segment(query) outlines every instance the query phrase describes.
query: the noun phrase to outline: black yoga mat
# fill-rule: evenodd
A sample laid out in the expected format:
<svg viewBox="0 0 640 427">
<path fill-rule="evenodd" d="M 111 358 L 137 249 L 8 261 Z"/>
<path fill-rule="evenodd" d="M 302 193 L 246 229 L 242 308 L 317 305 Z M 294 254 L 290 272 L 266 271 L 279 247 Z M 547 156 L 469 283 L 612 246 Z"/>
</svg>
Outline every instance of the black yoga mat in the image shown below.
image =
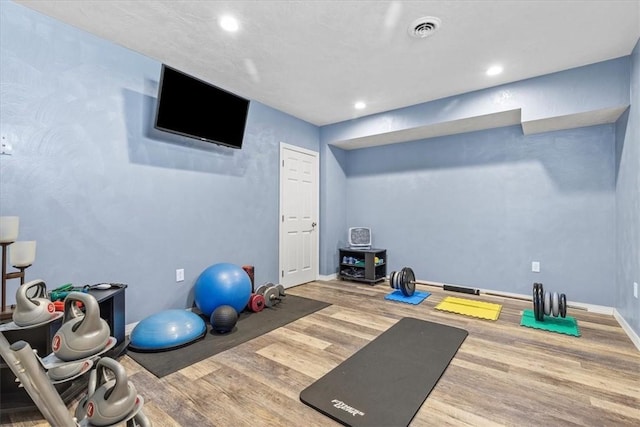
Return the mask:
<svg viewBox="0 0 640 427">
<path fill-rule="evenodd" d="M 203 316 L 207 325 L 207 331 L 204 338 L 182 347 L 170 350 L 157 352 L 138 352 L 129 347 L 126 354 L 159 378 L 160 378 L 243 343 L 330 305 L 324 302 L 288 294 L 280 303 L 272 307 L 266 307 L 260 312 L 256 313 L 244 311 L 240 314 L 236 325 L 230 333 L 220 334 L 213 331 L 209 320 Z"/>
<path fill-rule="evenodd" d="M 404 426 L 408 425 L 440 378 L 468 334 L 467 330 L 412 318 L 404 318 L 300 393 L 300 400 L 320 412 L 347 426 Z"/>
</svg>

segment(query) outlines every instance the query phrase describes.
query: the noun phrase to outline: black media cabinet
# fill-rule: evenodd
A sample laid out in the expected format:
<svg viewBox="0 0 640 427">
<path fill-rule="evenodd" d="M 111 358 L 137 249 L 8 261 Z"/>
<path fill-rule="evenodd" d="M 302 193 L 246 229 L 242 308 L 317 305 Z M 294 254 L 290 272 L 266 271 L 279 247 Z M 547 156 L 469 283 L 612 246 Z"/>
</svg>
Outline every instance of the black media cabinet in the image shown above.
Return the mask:
<svg viewBox="0 0 640 427">
<path fill-rule="evenodd" d="M 340 269 L 338 277 L 343 280 L 357 281 L 372 284 L 386 280 L 386 272 L 387 258 L 385 249 L 375 249 L 341 248 L 339 251 L 339 261 Z M 379 260 L 376 264 L 376 258 Z"/>
</svg>

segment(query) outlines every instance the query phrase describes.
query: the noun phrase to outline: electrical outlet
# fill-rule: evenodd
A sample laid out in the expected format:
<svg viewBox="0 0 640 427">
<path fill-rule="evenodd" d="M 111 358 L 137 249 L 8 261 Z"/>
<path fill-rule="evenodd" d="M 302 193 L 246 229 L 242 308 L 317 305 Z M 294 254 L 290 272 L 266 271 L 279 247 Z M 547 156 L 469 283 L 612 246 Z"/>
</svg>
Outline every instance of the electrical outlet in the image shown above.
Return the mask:
<svg viewBox="0 0 640 427">
<path fill-rule="evenodd" d="M 534 261 L 531 264 L 531 271 L 536 273 L 540 272 L 540 262 Z"/>
<path fill-rule="evenodd" d="M 176 282 L 179 282 L 184 281 L 184 269 L 177 269 L 176 272 Z"/>
<path fill-rule="evenodd" d="M 636 282 L 635 281 L 633 285 L 633 289 L 634 297 L 637 298 L 638 298 L 638 283 Z"/>
</svg>

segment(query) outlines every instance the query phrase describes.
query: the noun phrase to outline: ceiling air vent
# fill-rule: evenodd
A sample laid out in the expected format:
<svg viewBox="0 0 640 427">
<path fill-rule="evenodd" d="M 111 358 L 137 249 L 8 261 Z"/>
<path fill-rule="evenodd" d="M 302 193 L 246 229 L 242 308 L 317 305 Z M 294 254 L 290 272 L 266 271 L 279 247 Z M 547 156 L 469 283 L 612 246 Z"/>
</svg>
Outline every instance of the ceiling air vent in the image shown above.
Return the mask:
<svg viewBox="0 0 640 427">
<path fill-rule="evenodd" d="M 408 31 L 409 35 L 415 38 L 425 38 L 433 34 L 440 28 L 441 22 L 439 18 L 433 17 L 423 17 L 416 20 L 409 26 Z"/>
</svg>

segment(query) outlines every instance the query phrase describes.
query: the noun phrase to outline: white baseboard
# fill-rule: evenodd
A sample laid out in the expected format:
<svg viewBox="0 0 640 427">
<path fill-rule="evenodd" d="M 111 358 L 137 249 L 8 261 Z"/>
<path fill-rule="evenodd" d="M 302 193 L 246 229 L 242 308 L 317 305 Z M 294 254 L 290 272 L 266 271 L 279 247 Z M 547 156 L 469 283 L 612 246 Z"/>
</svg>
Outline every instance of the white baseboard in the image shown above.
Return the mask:
<svg viewBox="0 0 640 427">
<path fill-rule="evenodd" d="M 567 301 L 567 304 L 571 307 L 583 309 L 595 313 L 609 315 L 613 315 L 614 310 L 613 307 L 603 306 L 583 303 L 577 302 Z M 530 301 L 532 300 L 532 295 L 527 295 L 487 289 L 470 288 L 473 289 L 478 289 L 481 294 L 492 295 L 500 297 L 504 297 Z M 417 284 L 422 284 L 441 287 L 446 285 L 457 286 L 461 285 L 454 285 L 446 283 L 442 283 L 426 281 L 416 280 Z"/>
<path fill-rule="evenodd" d="M 614 309 L 613 307 L 590 304 L 570 301 L 567 301 L 567 305 L 570 307 L 582 309 L 591 312 L 601 314 L 610 315 L 614 315 Z M 480 290 L 481 294 L 483 293 L 491 295 L 500 296 L 525 300 L 532 301 L 532 295 L 526 295 L 506 292 L 489 290 Z"/>
<path fill-rule="evenodd" d="M 626 321 L 619 313 L 614 307 L 613 311 L 613 315 L 625 332 L 629 337 L 638 350 L 640 351 L 640 338 Z"/>
<path fill-rule="evenodd" d="M 618 312 L 614 307 L 604 306 L 584 303 L 567 301 L 567 305 L 577 308 L 583 309 L 590 312 L 613 316 L 634 344 L 639 351 L 640 349 L 640 338 L 622 316 Z M 484 289 L 480 289 L 480 294 L 492 295 L 531 301 L 533 296 L 527 295 Z M 428 285 L 443 287 L 444 283 L 431 282 L 427 281 L 420 281 L 416 280 L 416 282 Z"/>
<path fill-rule="evenodd" d="M 615 308 L 611 307 L 575 302 L 567 301 L 568 305 L 599 314 L 612 315 L 617 321 L 632 341 L 640 352 L 640 338 Z M 481 294 L 483 293 L 491 295 L 500 296 L 525 300 L 531 300 L 531 296 L 527 295 L 483 289 L 480 289 Z M 329 275 L 319 275 L 318 280 L 328 281 L 337 279 L 337 273 Z M 125 325 L 125 336 L 129 337 L 132 331 L 138 322 Z M 436 286 L 442 286 L 446 284 L 442 283 L 415 280 L 420 284 Z"/>
</svg>

